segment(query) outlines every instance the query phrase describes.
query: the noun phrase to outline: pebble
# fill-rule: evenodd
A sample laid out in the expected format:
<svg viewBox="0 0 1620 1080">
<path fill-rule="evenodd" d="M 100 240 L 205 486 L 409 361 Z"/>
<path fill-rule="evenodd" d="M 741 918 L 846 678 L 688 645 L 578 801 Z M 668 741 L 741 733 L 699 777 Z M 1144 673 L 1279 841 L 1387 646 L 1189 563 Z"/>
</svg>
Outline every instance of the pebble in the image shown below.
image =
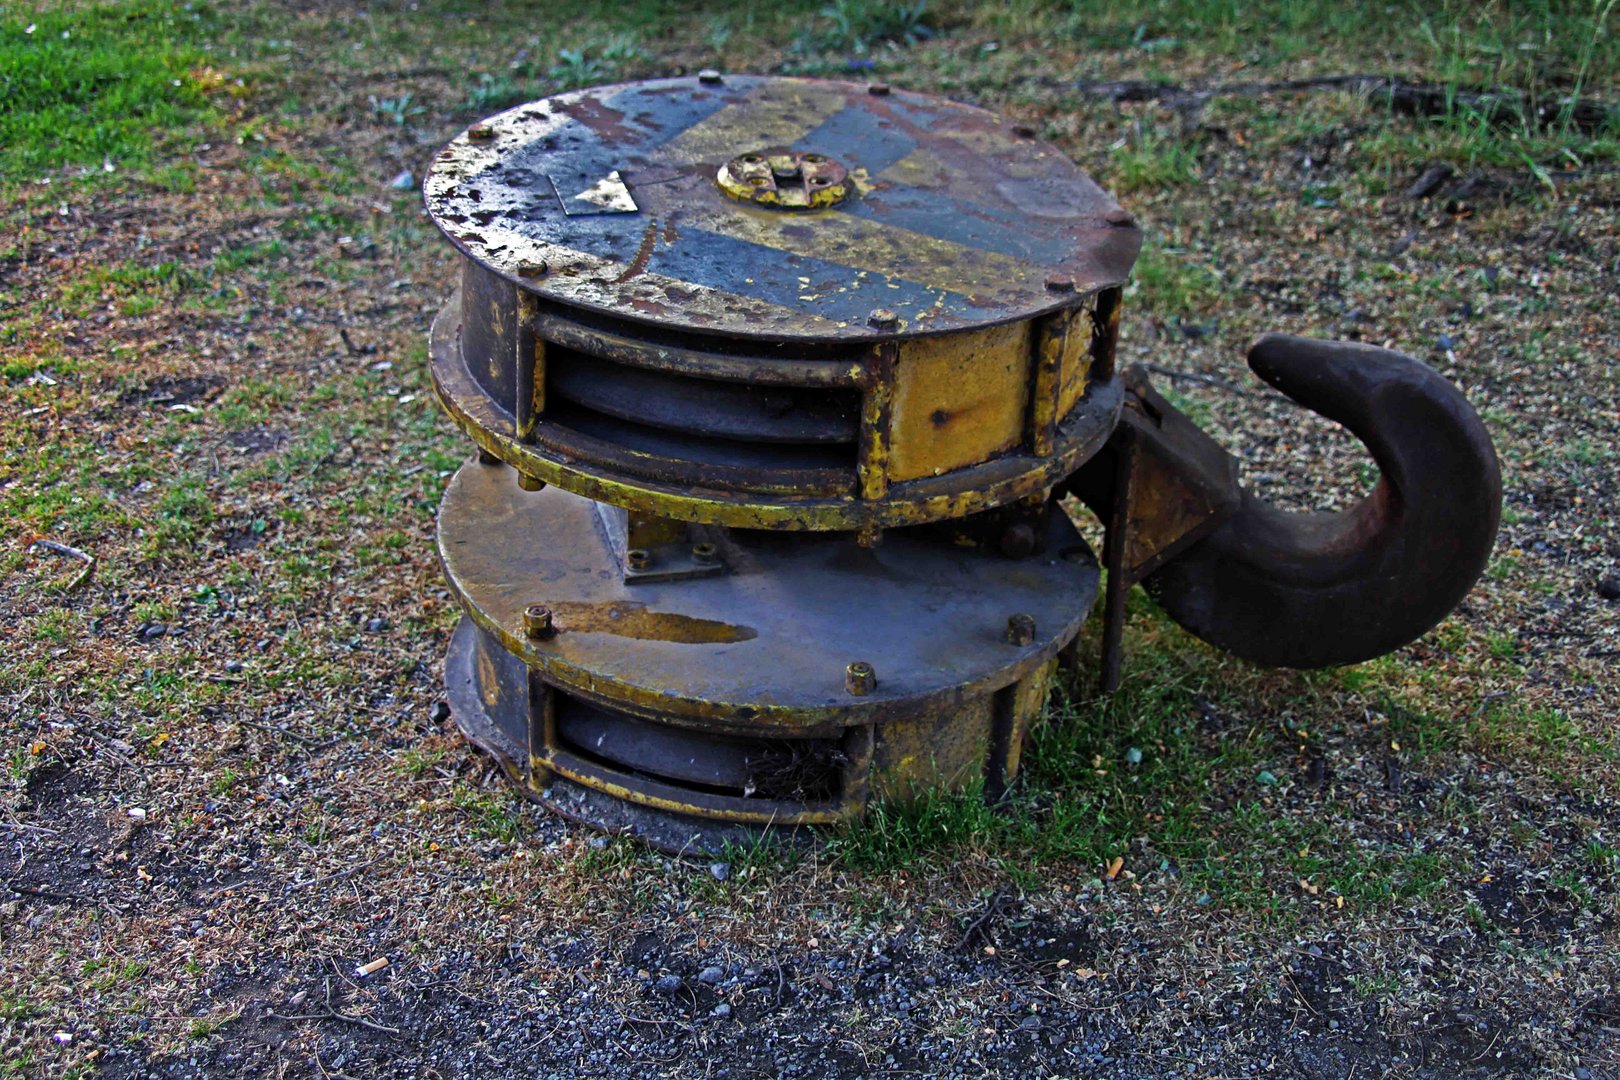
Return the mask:
<svg viewBox="0 0 1620 1080">
<path fill-rule="evenodd" d="M 1032 1015 L 1024 1018 L 1020 1023 L 1020 1027 L 1027 1031 L 1034 1031 L 1039 1030 L 1041 1023 L 1039 1017 Z"/>
<path fill-rule="evenodd" d="M 385 631 L 390 628 L 390 624 L 387 619 L 380 617 L 374 617 L 365 623 L 365 629 L 369 632 L 375 633 Z"/>
<path fill-rule="evenodd" d="M 715 985 L 722 981 L 724 977 L 724 970 L 718 966 L 711 965 L 702 969 L 698 976 L 698 981 L 706 985 Z"/>
<path fill-rule="evenodd" d="M 654 984 L 654 989 L 661 994 L 672 995 L 678 992 L 683 987 L 683 982 L 679 976 L 671 974 L 659 978 Z"/>
<path fill-rule="evenodd" d="M 230 660 L 225 665 L 226 672 L 230 674 L 239 674 L 244 670 L 244 666 L 240 660 Z"/>
<path fill-rule="evenodd" d="M 1620 575 L 1609 574 L 1602 576 L 1597 585 L 1597 593 L 1603 599 L 1611 601 L 1620 600 Z"/>
<path fill-rule="evenodd" d="M 399 172 L 390 182 L 390 187 L 396 190 L 405 191 L 413 190 L 416 185 L 416 179 L 410 170 L 406 169 Z"/>
<path fill-rule="evenodd" d="M 167 625 L 159 623 L 154 623 L 143 626 L 139 632 L 141 638 L 148 641 L 155 640 L 165 635 L 168 631 Z"/>
<path fill-rule="evenodd" d="M 1445 352 L 1452 351 L 1455 347 L 1454 339 L 1448 334 L 1441 334 L 1436 340 L 1436 346 L 1440 351 Z"/>
<path fill-rule="evenodd" d="M 451 711 L 447 703 L 441 700 L 434 702 L 429 711 L 429 718 L 432 723 L 441 723 L 450 718 Z"/>
<path fill-rule="evenodd" d="M 711 1011 L 711 1015 L 718 1018 L 725 1018 L 730 1016 L 732 1011 L 731 1006 L 727 1003 L 722 1002 L 714 1007 Z"/>
<path fill-rule="evenodd" d="M 711 875 L 715 880 L 723 882 L 728 880 L 731 872 L 731 868 L 729 863 L 721 862 L 712 862 L 709 867 L 709 871 Z"/>
</svg>

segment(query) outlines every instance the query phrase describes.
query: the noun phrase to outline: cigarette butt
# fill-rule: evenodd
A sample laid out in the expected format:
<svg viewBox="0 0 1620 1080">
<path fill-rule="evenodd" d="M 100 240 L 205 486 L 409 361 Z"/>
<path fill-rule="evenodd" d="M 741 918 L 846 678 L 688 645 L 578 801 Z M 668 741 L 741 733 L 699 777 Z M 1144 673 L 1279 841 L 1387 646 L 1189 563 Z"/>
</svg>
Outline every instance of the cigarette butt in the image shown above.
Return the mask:
<svg viewBox="0 0 1620 1080">
<path fill-rule="evenodd" d="M 388 966 L 389 960 L 385 957 L 380 957 L 358 967 L 354 970 L 356 975 L 362 977 L 368 976 L 381 970 Z"/>
</svg>

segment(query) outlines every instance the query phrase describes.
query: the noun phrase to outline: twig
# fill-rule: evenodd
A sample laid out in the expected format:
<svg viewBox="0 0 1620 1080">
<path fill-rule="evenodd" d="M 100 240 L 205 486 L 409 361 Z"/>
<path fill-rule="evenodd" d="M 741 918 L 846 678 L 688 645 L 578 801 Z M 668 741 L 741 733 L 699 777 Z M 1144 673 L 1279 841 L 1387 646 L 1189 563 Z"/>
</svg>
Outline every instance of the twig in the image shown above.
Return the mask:
<svg viewBox="0 0 1620 1080">
<path fill-rule="evenodd" d="M 363 1018 L 329 1009 L 326 1013 L 294 1014 L 280 1014 L 268 1009 L 266 1014 L 277 1019 L 291 1022 L 333 1019 L 355 1024 L 386 1034 L 396 1036 L 400 1034 L 399 1029 L 389 1027 L 372 1022 Z"/>
<path fill-rule="evenodd" d="M 345 878 L 382 861 L 382 855 L 367 861 L 325 876 L 294 882 L 285 887 L 284 892 L 289 892 Z"/>
<path fill-rule="evenodd" d="M 56 554 L 82 561 L 86 565 L 63 588 L 67 592 L 75 591 L 89 580 L 96 566 L 96 557 L 75 547 L 40 537 L 29 546 L 43 548 Z"/>
<path fill-rule="evenodd" d="M 989 921 L 1000 912 L 1004 901 L 1008 898 L 1005 892 L 998 890 L 987 900 L 984 913 L 969 926 L 963 934 L 959 947 L 965 949 L 971 945 L 976 934 L 988 941 L 988 935 L 984 928 Z"/>
<path fill-rule="evenodd" d="M 1240 396 L 1264 400 L 1282 400 L 1281 395 L 1250 390 L 1220 377 L 1168 368 L 1156 364 L 1148 363 L 1143 365 L 1149 371 L 1175 381 L 1185 381 L 1196 382 L 1212 386 Z"/>
</svg>

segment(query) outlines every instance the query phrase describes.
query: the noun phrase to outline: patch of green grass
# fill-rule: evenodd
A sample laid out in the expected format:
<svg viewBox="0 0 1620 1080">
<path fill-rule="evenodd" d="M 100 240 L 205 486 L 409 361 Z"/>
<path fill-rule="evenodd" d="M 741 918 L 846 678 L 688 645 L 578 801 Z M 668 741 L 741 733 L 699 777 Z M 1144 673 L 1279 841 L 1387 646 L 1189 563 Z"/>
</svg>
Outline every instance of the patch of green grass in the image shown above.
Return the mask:
<svg viewBox="0 0 1620 1080">
<path fill-rule="evenodd" d="M 1210 310 L 1224 295 L 1224 283 L 1213 270 L 1186 257 L 1185 253 L 1148 243 L 1143 248 L 1133 270 L 1130 302 L 1155 314 L 1166 317 L 1198 313 Z"/>
<path fill-rule="evenodd" d="M 556 62 L 546 74 L 558 90 L 570 90 L 617 81 L 629 66 L 645 58 L 632 34 L 621 32 L 611 34 L 577 47 L 558 50 Z"/>
<path fill-rule="evenodd" d="M 936 31 L 925 0 L 834 0 L 819 9 L 812 20 L 798 32 L 791 47 L 793 51 L 806 55 L 840 53 L 860 58 L 883 47 L 905 47 L 933 37 Z"/>
<path fill-rule="evenodd" d="M 1110 150 L 1104 182 L 1112 191 L 1124 194 L 1145 190 L 1160 190 L 1196 183 L 1199 178 L 1199 157 L 1196 142 L 1168 131 L 1149 118 L 1138 119 L 1118 145 Z"/>
<path fill-rule="evenodd" d="M 124 0 L 110 4 L 8 6 L 0 15 L 0 133 L 0 183 L 30 179 L 44 171 L 70 165 L 101 166 L 107 161 L 116 167 L 148 160 L 155 145 L 154 131 L 175 131 L 209 116 L 205 78 L 198 74 L 208 55 L 195 46 L 207 20 L 197 6 L 157 0 Z"/>
<path fill-rule="evenodd" d="M 61 287 L 61 302 L 74 314 L 88 314 L 90 309 L 104 302 L 114 305 L 121 314 L 133 316 L 147 313 L 166 301 L 170 302 L 203 284 L 196 273 L 176 262 L 167 261 L 153 264 L 120 263 L 95 267 L 71 279 Z"/>
</svg>

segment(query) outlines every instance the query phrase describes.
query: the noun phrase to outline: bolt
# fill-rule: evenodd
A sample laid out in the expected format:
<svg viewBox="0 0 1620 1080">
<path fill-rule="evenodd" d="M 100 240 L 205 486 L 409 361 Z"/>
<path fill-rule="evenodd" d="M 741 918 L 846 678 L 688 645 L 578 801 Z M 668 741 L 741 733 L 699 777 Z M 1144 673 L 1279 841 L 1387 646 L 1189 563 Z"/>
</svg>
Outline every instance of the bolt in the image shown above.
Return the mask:
<svg viewBox="0 0 1620 1080">
<path fill-rule="evenodd" d="M 1105 221 L 1111 226 L 1120 227 L 1127 227 L 1135 225 L 1134 218 L 1129 212 L 1122 209 L 1118 209 L 1108 213 L 1105 217 Z"/>
<path fill-rule="evenodd" d="M 472 125 L 468 130 L 467 135 L 470 140 L 477 141 L 486 141 L 493 138 L 495 133 L 493 128 L 484 123 L 480 123 Z"/>
<path fill-rule="evenodd" d="M 491 452 L 483 447 L 478 447 L 478 459 L 480 464 L 485 465 L 499 465 L 503 463 L 501 458 Z"/>
<path fill-rule="evenodd" d="M 1047 277 L 1044 284 L 1047 291 L 1065 293 L 1074 291 L 1075 285 L 1073 278 L 1059 275 L 1052 275 Z"/>
<path fill-rule="evenodd" d="M 540 639 L 550 636 L 553 631 L 553 623 L 552 612 L 550 608 L 541 604 L 530 604 L 525 609 L 523 615 L 525 632 L 530 639 Z"/>
<path fill-rule="evenodd" d="M 694 560 L 703 564 L 712 564 L 717 561 L 718 553 L 715 544 L 708 542 L 701 542 L 692 546 L 691 554 Z"/>
<path fill-rule="evenodd" d="M 712 69 L 703 69 L 698 74 L 699 82 L 705 85 L 718 85 L 723 83 L 723 77 L 719 71 Z"/>
<path fill-rule="evenodd" d="M 888 96 L 891 92 L 891 88 L 888 83 L 879 82 L 875 82 L 868 85 L 867 90 L 870 95 L 877 96 Z"/>
<path fill-rule="evenodd" d="M 526 278 L 533 278 L 543 276 L 548 272 L 548 265 L 544 260 L 532 262 L 523 262 L 518 265 L 516 271 L 519 277 Z"/>
<path fill-rule="evenodd" d="M 870 663 L 863 661 L 857 661 L 849 664 L 846 669 L 846 691 L 853 696 L 866 696 L 874 689 L 876 682 L 874 669 Z"/>
<path fill-rule="evenodd" d="M 1017 646 L 1027 646 L 1033 642 L 1036 630 L 1036 624 L 1033 616 L 1026 613 L 1018 613 L 1009 616 L 1007 625 L 1006 638 L 1008 643 Z"/>
<path fill-rule="evenodd" d="M 545 485 L 544 481 L 536 477 L 520 472 L 517 474 L 517 482 L 520 489 L 529 492 L 537 492 L 544 489 Z"/>
<path fill-rule="evenodd" d="M 1033 126 L 1026 124 L 1015 124 L 1012 128 L 1013 134 L 1021 138 L 1032 138 L 1036 136 L 1037 132 Z"/>
<path fill-rule="evenodd" d="M 648 569 L 652 561 L 650 552 L 642 548 L 634 548 L 626 551 L 626 564 L 631 571 L 640 572 Z"/>
<path fill-rule="evenodd" d="M 899 318 L 894 312 L 888 309 L 875 309 L 868 316 L 868 326 L 876 330 L 891 331 L 897 329 L 899 325 Z"/>
</svg>

